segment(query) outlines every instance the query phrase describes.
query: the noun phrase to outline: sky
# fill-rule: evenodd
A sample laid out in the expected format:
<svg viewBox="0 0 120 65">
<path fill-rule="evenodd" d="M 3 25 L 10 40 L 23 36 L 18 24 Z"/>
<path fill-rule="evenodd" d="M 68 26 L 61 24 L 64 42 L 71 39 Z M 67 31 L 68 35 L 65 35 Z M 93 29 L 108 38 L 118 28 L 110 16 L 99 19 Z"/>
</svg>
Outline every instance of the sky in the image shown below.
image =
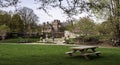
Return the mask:
<svg viewBox="0 0 120 65">
<path fill-rule="evenodd" d="M 39 4 L 35 4 L 37 3 L 33 0 L 21 0 L 21 3 L 17 5 L 19 6 L 17 7 L 27 7 L 33 9 L 35 14 L 39 17 L 39 22 L 37 23 L 41 23 L 40 24 L 44 22 L 51 22 L 55 19 L 57 19 L 61 21 L 61 22 L 66 21 L 67 17 L 64 13 L 63 15 L 62 9 L 61 11 L 59 8 L 49 10 L 49 14 L 52 16 L 48 16 L 44 11 L 37 9 L 39 6 Z M 15 10 L 14 7 L 9 7 L 5 8 L 2 8 L 2 10 L 8 11 L 12 10 L 13 12 Z M 74 17 L 78 19 L 79 17 L 83 17 L 88 15 L 84 13 L 80 14 L 80 15 L 76 17 Z M 101 21 L 102 20 L 98 20 L 94 18 L 93 19 L 96 23 L 100 23 Z M 1 9 L 1 8 L 0 7 L 0 9 Z"/>
</svg>

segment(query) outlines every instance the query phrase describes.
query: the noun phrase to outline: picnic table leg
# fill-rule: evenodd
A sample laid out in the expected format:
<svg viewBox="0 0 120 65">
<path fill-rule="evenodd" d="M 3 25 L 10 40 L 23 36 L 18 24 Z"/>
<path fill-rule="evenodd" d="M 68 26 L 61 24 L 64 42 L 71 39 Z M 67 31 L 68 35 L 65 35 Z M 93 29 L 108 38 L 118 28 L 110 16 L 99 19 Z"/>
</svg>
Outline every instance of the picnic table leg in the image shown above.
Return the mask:
<svg viewBox="0 0 120 65">
<path fill-rule="evenodd" d="M 89 59 L 88 55 L 84 55 L 84 58 L 88 60 L 89 60 Z"/>
<path fill-rule="evenodd" d="M 69 53 L 69 56 L 73 56 L 72 53 Z"/>
<path fill-rule="evenodd" d="M 71 52 L 66 54 L 70 55 L 68 56 L 73 56 L 73 52 L 74 53 L 78 50 L 74 50 Z"/>
<path fill-rule="evenodd" d="M 84 50 L 80 50 L 81 54 L 83 54 L 87 53 L 87 50 L 89 49 L 82 49 Z M 85 59 L 89 60 L 89 59 L 88 55 L 83 55 Z"/>
<path fill-rule="evenodd" d="M 74 53 L 78 50 L 73 50 L 73 54 Z"/>
<path fill-rule="evenodd" d="M 98 56 L 100 56 L 100 54 L 95 54 Z"/>
<path fill-rule="evenodd" d="M 92 48 L 92 51 L 95 52 L 97 51 L 95 49 L 97 48 Z M 99 53 L 96 53 L 97 56 L 100 56 Z"/>
<path fill-rule="evenodd" d="M 92 51 L 95 52 L 97 51 L 95 49 L 97 48 L 92 48 Z"/>
</svg>

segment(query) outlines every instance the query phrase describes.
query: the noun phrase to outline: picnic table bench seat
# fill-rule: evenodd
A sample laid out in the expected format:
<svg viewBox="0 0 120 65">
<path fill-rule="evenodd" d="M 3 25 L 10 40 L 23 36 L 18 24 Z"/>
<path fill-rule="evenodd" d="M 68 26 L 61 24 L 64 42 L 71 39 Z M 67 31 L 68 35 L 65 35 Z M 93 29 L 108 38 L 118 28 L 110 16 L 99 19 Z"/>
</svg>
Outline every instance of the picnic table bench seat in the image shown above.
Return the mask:
<svg viewBox="0 0 120 65">
<path fill-rule="evenodd" d="M 97 52 L 90 52 L 81 54 L 79 54 L 84 56 L 85 55 L 91 55 L 95 54 L 98 55 L 102 53 L 99 51 L 95 51 Z M 70 55 L 71 57 L 74 52 L 72 51 L 67 52 L 65 53 L 69 55 Z"/>
<path fill-rule="evenodd" d="M 95 51 L 97 52 L 90 52 L 82 54 L 80 55 L 90 55 L 97 54 L 97 55 L 102 53 L 99 51 Z"/>
<path fill-rule="evenodd" d="M 69 56 L 73 56 L 71 55 L 75 52 L 72 51 L 67 52 L 65 53 L 68 54 Z"/>
</svg>

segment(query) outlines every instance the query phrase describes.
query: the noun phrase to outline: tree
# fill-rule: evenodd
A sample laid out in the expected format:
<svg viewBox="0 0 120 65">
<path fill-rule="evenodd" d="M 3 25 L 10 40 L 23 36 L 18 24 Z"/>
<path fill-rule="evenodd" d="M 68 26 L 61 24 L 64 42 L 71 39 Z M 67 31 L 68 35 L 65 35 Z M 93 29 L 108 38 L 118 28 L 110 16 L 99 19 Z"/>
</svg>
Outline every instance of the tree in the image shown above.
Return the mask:
<svg viewBox="0 0 120 65">
<path fill-rule="evenodd" d="M 4 40 L 7 34 L 10 30 L 10 28 L 4 24 L 5 25 L 0 25 L 0 35 L 2 38 L 2 40 Z"/>
<path fill-rule="evenodd" d="M 96 2 L 98 2 L 98 3 L 95 3 L 95 1 L 93 1 L 93 0 L 91 1 L 93 4 L 91 6 L 94 6 L 92 7 L 93 10 L 96 10 L 96 12 L 100 12 L 100 14 L 103 14 L 106 15 L 107 18 L 108 18 L 108 21 L 110 21 L 112 27 L 112 31 L 113 31 L 112 37 L 113 36 L 114 42 L 118 41 L 117 42 L 120 42 L 120 0 L 101 0 L 101 1 L 98 1 L 96 0 Z M 95 8 L 95 7 L 97 7 Z M 96 9 L 96 8 L 98 8 Z"/>
<path fill-rule="evenodd" d="M 98 31 L 100 35 L 107 35 L 111 36 L 112 32 L 113 34 L 112 27 L 110 21 L 105 21 L 100 24 L 97 24 L 96 27 L 96 31 Z"/>
<path fill-rule="evenodd" d="M 14 14 L 11 19 L 10 23 L 10 27 L 12 32 L 23 32 L 23 21 L 22 21 L 20 16 L 18 14 Z"/>
<path fill-rule="evenodd" d="M 93 20 L 88 17 L 82 17 L 84 18 L 80 18 L 79 20 L 70 21 L 72 22 L 68 24 L 65 28 L 70 31 L 75 33 L 87 35 L 87 34 L 91 34 L 95 33 L 95 24 Z"/>
<path fill-rule="evenodd" d="M 82 18 L 75 23 L 75 28 L 73 29 L 77 31 L 81 34 L 88 35 L 90 34 L 94 34 L 95 32 L 95 27 L 94 29 L 95 25 L 94 21 L 87 17 L 84 17 Z"/>
<path fill-rule="evenodd" d="M 25 31 L 23 32 L 28 32 L 31 36 L 32 30 L 32 25 L 36 24 L 38 21 L 38 17 L 37 16 L 32 9 L 25 7 L 18 9 L 18 13 L 23 21 L 24 23 L 24 27 Z"/>
<path fill-rule="evenodd" d="M 3 13 L 5 14 L 0 14 L 0 25 L 7 24 L 5 25 L 10 26 L 11 15 L 7 13 Z"/>
<path fill-rule="evenodd" d="M 5 7 L 12 6 L 16 7 L 19 2 L 19 0 L 0 0 L 0 7 Z"/>
<path fill-rule="evenodd" d="M 42 10 L 47 11 L 45 10 L 51 7 L 58 7 L 62 9 L 67 15 L 68 13 L 68 16 L 76 15 L 76 14 L 84 12 L 88 12 L 89 15 L 89 13 L 94 14 L 96 14 L 100 16 L 102 15 L 102 17 L 104 16 L 108 18 L 109 18 L 110 21 L 112 25 L 113 29 L 113 37 L 120 41 L 120 0 L 34 0 L 40 3 L 40 5 L 39 9 L 44 9 Z"/>
<path fill-rule="evenodd" d="M 97 33 L 98 36 L 99 34 L 99 39 L 103 41 L 109 40 L 109 42 L 112 38 L 112 36 L 113 32 L 111 22 L 107 20 L 108 21 L 101 22 L 103 23 L 96 24 L 95 29 L 95 30 Z"/>
<path fill-rule="evenodd" d="M 72 23 L 76 21 L 71 20 L 67 20 L 64 24 L 63 22 L 63 27 L 66 28 L 64 29 L 72 32 L 76 32 L 74 31 L 73 31 L 75 27 L 76 26 Z"/>
</svg>

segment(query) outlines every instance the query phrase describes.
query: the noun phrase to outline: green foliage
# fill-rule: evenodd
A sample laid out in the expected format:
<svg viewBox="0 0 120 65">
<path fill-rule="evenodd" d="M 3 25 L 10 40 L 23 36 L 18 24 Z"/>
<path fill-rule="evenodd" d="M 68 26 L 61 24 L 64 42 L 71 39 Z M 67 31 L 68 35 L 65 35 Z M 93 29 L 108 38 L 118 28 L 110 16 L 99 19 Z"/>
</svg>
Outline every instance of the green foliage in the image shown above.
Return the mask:
<svg viewBox="0 0 120 65">
<path fill-rule="evenodd" d="M 0 33 L 6 33 L 10 31 L 10 28 L 4 24 L 5 25 L 0 25 Z"/>
<path fill-rule="evenodd" d="M 106 41 L 104 40 L 110 40 L 112 37 L 114 33 L 113 32 L 114 29 L 112 23 L 111 24 L 110 20 L 108 20 L 101 23 L 102 24 L 97 24 L 95 29 L 97 29 L 95 30 L 99 33 L 98 34 L 96 34 L 100 36 L 100 40 Z"/>
<path fill-rule="evenodd" d="M 11 15 L 7 13 L 4 14 L 0 14 L 0 25 L 7 24 L 5 25 L 10 26 L 9 23 L 10 25 Z"/>
<path fill-rule="evenodd" d="M 12 32 L 23 32 L 24 27 L 23 23 L 25 22 L 23 22 L 18 14 L 14 14 L 11 19 L 10 25 L 12 25 L 10 27 Z"/>
<path fill-rule="evenodd" d="M 76 22 L 75 26 L 76 26 L 77 29 L 78 27 L 77 31 L 78 29 L 80 34 L 85 34 L 85 35 L 93 33 L 95 30 L 94 31 L 95 22 L 94 24 L 93 20 L 89 19 L 91 18 L 84 17 L 82 18 L 77 22 Z"/>
<path fill-rule="evenodd" d="M 35 28 L 39 29 L 36 27 L 38 27 L 37 22 L 38 24 L 38 17 L 34 12 L 33 10 L 27 7 L 23 7 L 18 9 L 18 14 L 19 14 L 21 18 L 24 23 L 24 26 L 23 26 L 25 30 L 23 31 L 26 32 L 29 34 L 29 38 L 31 36 L 32 32 L 36 32 L 37 30 Z"/>
<path fill-rule="evenodd" d="M 72 24 L 68 25 L 68 30 L 74 32 L 81 34 L 88 35 L 86 34 L 91 34 L 95 33 L 95 23 L 94 23 L 92 19 L 91 21 L 91 19 L 87 17 L 85 17 L 81 18 L 81 19 L 74 22 L 74 24 Z"/>
<path fill-rule="evenodd" d="M 66 30 L 68 30 L 72 32 L 73 32 L 73 31 L 75 27 L 73 24 L 70 24 L 66 26 Z"/>
<path fill-rule="evenodd" d="M 87 42 L 93 41 L 96 42 L 94 41 L 99 41 L 99 36 L 93 35 L 87 35 L 89 36 L 85 36 L 84 35 L 83 40 Z"/>
<path fill-rule="evenodd" d="M 111 35 L 107 34 L 109 35 L 101 35 L 99 36 L 99 40 L 104 42 L 105 41 L 111 41 L 111 37 L 112 39 Z"/>
<path fill-rule="evenodd" d="M 98 31 L 100 35 L 111 35 L 113 32 L 113 28 L 110 21 L 107 21 L 103 22 L 101 24 L 97 24 L 96 27 L 96 31 Z"/>
<path fill-rule="evenodd" d="M 10 28 L 4 24 L 5 25 L 0 25 L 0 35 L 2 38 L 3 41 L 5 38 L 7 33 L 10 32 Z"/>
<path fill-rule="evenodd" d="M 74 44 L 75 42 L 75 38 L 70 38 L 65 41 L 67 44 Z"/>
<path fill-rule="evenodd" d="M 93 8 L 98 11 L 97 12 L 96 14 L 99 15 L 100 10 L 102 13 L 100 14 L 104 16 L 106 17 L 107 17 L 107 18 L 111 24 L 112 30 L 112 39 L 115 39 L 114 42 L 118 40 L 119 40 L 120 43 L 120 14 L 119 16 L 120 12 L 120 0 L 98 0 L 94 1 L 92 0 L 92 4 L 94 5 Z M 97 10 L 98 8 L 99 10 Z M 93 9 L 92 11 L 94 11 Z M 97 3 L 96 4 L 96 2 L 97 2 Z M 97 7 L 94 7 L 95 6 Z M 102 7 L 101 8 L 101 6 L 102 6 Z M 107 16 L 105 16 L 105 15 L 106 15 Z M 109 27 L 109 29 L 110 29 L 110 28 Z"/>
<path fill-rule="evenodd" d="M 36 17 L 34 13 L 33 16 L 29 11 L 29 15 L 30 13 L 32 18 L 33 17 L 32 19 L 28 17 L 29 20 L 27 21 L 31 20 L 32 22 L 29 23 L 28 21 L 27 23 L 22 20 L 21 16 L 17 13 L 16 13 L 12 15 L 6 12 L 3 13 L 0 13 L 0 26 L 5 24 L 7 26 L 10 28 L 10 33 L 24 33 L 22 32 L 26 33 L 29 32 L 30 30 L 31 35 L 33 32 L 40 32 L 41 30 L 41 26 L 40 26 L 36 23 L 37 19 L 37 15 Z M 29 27 L 29 31 L 28 30 L 28 25 Z M 32 12 L 33 12 L 33 11 L 32 10 Z M 27 13 L 27 12 L 26 11 L 26 13 Z M 33 21 L 33 19 L 34 19 L 34 20 Z"/>
<path fill-rule="evenodd" d="M 80 36 L 74 39 L 81 41 L 79 42 L 98 42 L 100 40 L 100 36 L 96 35 L 83 35 L 85 36 Z"/>
</svg>

